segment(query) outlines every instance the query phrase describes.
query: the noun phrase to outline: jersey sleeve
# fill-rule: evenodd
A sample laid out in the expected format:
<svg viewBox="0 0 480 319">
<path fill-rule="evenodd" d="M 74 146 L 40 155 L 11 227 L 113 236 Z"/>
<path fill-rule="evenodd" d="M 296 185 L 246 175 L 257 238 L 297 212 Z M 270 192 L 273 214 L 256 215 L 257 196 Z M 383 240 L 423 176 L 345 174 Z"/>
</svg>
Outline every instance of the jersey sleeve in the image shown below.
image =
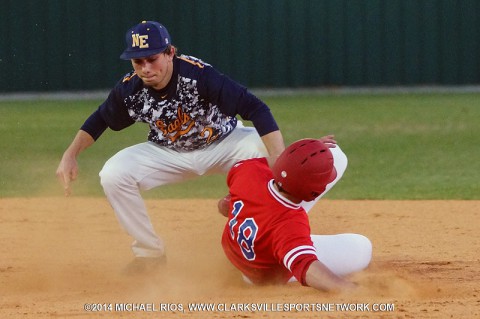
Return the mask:
<svg viewBox="0 0 480 319">
<path fill-rule="evenodd" d="M 306 281 L 305 279 L 308 268 L 313 261 L 317 260 L 316 250 L 310 236 L 310 229 L 305 211 L 295 211 L 297 212 L 292 212 L 293 216 L 281 226 L 277 228 L 274 238 L 273 248 L 278 261 L 284 265 L 302 285 L 306 285 Z"/>
<path fill-rule="evenodd" d="M 221 111 L 225 114 L 233 117 L 238 114 L 242 119 L 251 121 L 258 132 L 260 137 L 274 131 L 278 130 L 278 126 L 268 106 L 262 101 L 250 92 L 243 86 L 234 81 L 227 76 L 219 72 L 211 66 L 207 65 L 203 71 L 203 79 L 200 84 L 200 89 L 207 97 L 212 104 L 218 105 Z"/>
<path fill-rule="evenodd" d="M 99 106 L 98 110 L 108 127 L 116 131 L 121 130 L 131 125 L 135 122 L 130 116 L 127 108 L 124 102 L 125 97 L 129 95 L 129 93 L 138 82 L 139 81 L 135 74 L 127 74 L 123 79 L 116 84 L 105 101 Z"/>
<path fill-rule="evenodd" d="M 318 260 L 314 246 L 300 246 L 293 249 L 284 257 L 283 263 L 300 283 L 305 286 L 306 285 L 306 274 L 309 267 L 314 261 Z"/>
<path fill-rule="evenodd" d="M 122 88 L 120 84 L 117 84 L 110 92 L 106 100 L 100 105 L 96 111 L 91 114 L 83 124 L 80 129 L 86 132 L 92 136 L 94 140 L 98 139 L 108 127 L 115 131 L 119 131 L 135 123 L 128 113 L 127 108 L 124 106 L 121 92 Z"/>
<path fill-rule="evenodd" d="M 101 115 L 98 109 L 96 111 L 91 114 L 81 127 L 80 129 L 86 132 L 91 135 L 94 140 L 96 141 L 107 128 L 107 124 Z"/>
</svg>

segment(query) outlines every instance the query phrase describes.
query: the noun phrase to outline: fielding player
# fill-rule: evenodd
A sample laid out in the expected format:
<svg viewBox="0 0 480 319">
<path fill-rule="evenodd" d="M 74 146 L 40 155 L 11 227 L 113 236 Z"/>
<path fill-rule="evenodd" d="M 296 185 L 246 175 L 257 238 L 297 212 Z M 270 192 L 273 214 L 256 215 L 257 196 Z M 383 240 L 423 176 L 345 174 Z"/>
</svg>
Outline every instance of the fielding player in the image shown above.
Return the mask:
<svg viewBox="0 0 480 319">
<path fill-rule="evenodd" d="M 145 123 L 149 128 L 148 141 L 125 148 L 109 159 L 100 172 L 101 184 L 121 226 L 133 237 L 132 249 L 135 256 L 133 266 L 165 259 L 164 241 L 156 234 L 141 195 L 141 191 L 194 178 L 198 176 L 219 173 L 227 173 L 233 164 L 243 159 L 267 156 L 278 156 L 285 148 L 281 132 L 267 105 L 242 86 L 198 58 L 178 54 L 165 27 L 156 21 L 144 21 L 130 28 L 126 34 L 127 47 L 121 55 L 121 59 L 130 60 L 134 70 L 121 78 L 111 91 L 108 97 L 87 119 L 63 155 L 56 173 L 65 190 L 65 195 L 71 194 L 71 182 L 77 178 L 78 172 L 77 157 L 101 136 L 106 129 L 121 130 L 137 122 Z M 237 116 L 252 122 L 254 127 L 244 127 Z M 340 156 L 346 160 L 345 154 L 339 152 Z"/>
<path fill-rule="evenodd" d="M 281 154 L 270 169 L 267 158 L 260 158 L 241 161 L 234 165 L 228 174 L 227 181 L 230 193 L 226 198 L 219 201 L 219 212 L 229 217 L 222 236 L 222 245 L 226 255 L 233 265 L 241 271 L 245 280 L 254 284 L 270 284 L 287 283 L 293 277 L 303 285 L 325 290 L 333 290 L 355 286 L 341 276 L 365 269 L 370 262 L 372 251 L 370 240 L 361 235 L 353 234 L 325 235 L 311 235 L 307 213 L 301 205 L 302 201 L 313 201 L 326 191 L 326 186 L 336 179 L 337 175 L 331 150 L 335 150 L 334 145 L 328 146 L 320 140 L 312 139 L 303 139 L 292 144 Z"/>
</svg>

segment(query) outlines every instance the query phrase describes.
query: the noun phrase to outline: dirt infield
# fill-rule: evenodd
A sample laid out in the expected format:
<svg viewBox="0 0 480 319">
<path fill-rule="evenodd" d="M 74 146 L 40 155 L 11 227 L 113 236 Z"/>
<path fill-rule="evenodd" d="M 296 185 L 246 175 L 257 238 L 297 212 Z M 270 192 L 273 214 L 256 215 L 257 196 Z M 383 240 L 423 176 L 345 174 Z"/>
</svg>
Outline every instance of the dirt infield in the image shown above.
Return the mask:
<svg viewBox="0 0 480 319">
<path fill-rule="evenodd" d="M 147 200 L 153 223 L 167 244 L 168 261 L 157 274 L 126 276 L 121 271 L 132 258 L 129 247 L 131 240 L 120 228 L 108 203 L 102 198 L 73 198 L 36 198 L 0 199 L 0 318 L 285 318 L 480 318 L 480 201 L 320 201 L 310 214 L 313 233 L 327 233 L 353 232 L 364 234 L 372 240 L 374 247 L 373 262 L 367 270 L 350 278 L 359 284 L 357 290 L 339 293 L 327 293 L 294 284 L 283 286 L 253 287 L 243 283 L 239 274 L 226 260 L 220 247 L 220 238 L 225 219 L 216 212 L 216 200 Z M 188 307 L 200 307 L 202 303 L 212 309 L 196 310 Z"/>
</svg>

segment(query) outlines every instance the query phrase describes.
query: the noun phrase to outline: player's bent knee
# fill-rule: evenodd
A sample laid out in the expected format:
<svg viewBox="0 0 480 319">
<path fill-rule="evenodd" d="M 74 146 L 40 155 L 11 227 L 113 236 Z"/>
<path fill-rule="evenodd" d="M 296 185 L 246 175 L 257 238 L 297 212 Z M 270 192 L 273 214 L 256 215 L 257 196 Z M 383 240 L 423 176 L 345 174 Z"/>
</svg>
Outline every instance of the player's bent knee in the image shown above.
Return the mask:
<svg viewBox="0 0 480 319">
<path fill-rule="evenodd" d="M 355 260 L 357 269 L 360 270 L 367 268 L 371 261 L 372 257 L 372 244 L 370 240 L 365 236 L 357 234 L 351 234 L 353 238 L 354 251 L 356 252 L 356 256 Z"/>
<path fill-rule="evenodd" d="M 122 184 L 129 183 L 127 182 L 129 174 L 125 169 L 118 167 L 118 165 L 113 165 L 107 161 L 102 169 L 99 173 L 100 179 L 101 184 L 104 189 L 117 187 Z"/>
<path fill-rule="evenodd" d="M 114 185 L 116 184 L 115 179 L 115 175 L 110 173 L 110 171 L 103 169 L 99 172 L 100 182 L 103 188 L 110 188 Z"/>
</svg>

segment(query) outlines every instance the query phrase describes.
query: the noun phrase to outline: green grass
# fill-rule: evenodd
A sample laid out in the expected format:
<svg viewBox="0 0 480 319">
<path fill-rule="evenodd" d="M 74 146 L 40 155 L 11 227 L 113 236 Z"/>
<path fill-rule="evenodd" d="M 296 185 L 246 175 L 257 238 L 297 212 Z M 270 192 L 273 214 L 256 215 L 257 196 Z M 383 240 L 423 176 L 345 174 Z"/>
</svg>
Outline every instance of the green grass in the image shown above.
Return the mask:
<svg viewBox="0 0 480 319">
<path fill-rule="evenodd" d="M 343 178 L 326 197 L 333 199 L 480 199 L 480 94 L 468 93 L 460 94 L 420 93 L 416 94 L 318 94 L 283 96 L 264 96 L 265 100 L 277 119 L 287 143 L 306 137 L 319 137 L 333 132 L 349 159 L 349 166 Z M 55 178 L 55 170 L 64 151 L 83 122 L 101 101 L 1 101 L 0 106 L 0 197 L 49 196 L 62 196 L 62 188 Z M 106 131 L 92 147 L 81 154 L 79 159 L 80 175 L 74 186 L 74 194 L 78 196 L 104 196 L 99 184 L 98 173 L 107 159 L 117 151 L 127 146 L 145 141 L 148 128 L 142 124 L 137 124 L 121 132 Z M 189 182 L 158 188 L 144 194 L 148 198 L 184 198 L 193 197 L 216 198 L 222 196 L 227 190 L 224 176 L 208 176 Z"/>
</svg>

